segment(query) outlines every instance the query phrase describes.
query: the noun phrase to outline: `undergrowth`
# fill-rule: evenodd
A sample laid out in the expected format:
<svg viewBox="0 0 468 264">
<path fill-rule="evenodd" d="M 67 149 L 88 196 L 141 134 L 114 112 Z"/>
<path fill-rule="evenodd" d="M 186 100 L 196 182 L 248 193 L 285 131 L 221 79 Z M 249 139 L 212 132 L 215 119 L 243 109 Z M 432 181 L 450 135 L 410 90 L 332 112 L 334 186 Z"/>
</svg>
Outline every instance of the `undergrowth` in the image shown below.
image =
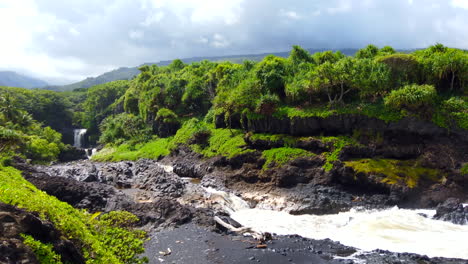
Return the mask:
<svg viewBox="0 0 468 264">
<path fill-rule="evenodd" d="M 40 264 L 62 264 L 61 257 L 61 256 L 56 253 L 53 249 L 53 245 L 51 244 L 46 244 L 38 240 L 35 240 L 32 236 L 23 234 L 20 235 L 24 239 L 23 242 L 26 245 L 32 250 Z"/>
</svg>

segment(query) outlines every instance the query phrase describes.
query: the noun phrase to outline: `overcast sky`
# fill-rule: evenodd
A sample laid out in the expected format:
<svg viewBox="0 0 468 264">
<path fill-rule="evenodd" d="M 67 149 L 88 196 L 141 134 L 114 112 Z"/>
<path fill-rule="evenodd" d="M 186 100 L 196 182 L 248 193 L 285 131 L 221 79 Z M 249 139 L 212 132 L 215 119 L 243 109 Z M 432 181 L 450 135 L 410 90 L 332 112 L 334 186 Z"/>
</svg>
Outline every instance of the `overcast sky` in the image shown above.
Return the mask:
<svg viewBox="0 0 468 264">
<path fill-rule="evenodd" d="M 293 45 L 297 44 L 307 48 L 359 48 L 371 43 L 381 46 L 390 45 L 399 48 L 420 48 L 439 42 L 452 47 L 468 48 L 468 0 L 233 0 L 0 0 L 0 70 L 12 70 L 44 79 L 53 84 L 73 82 L 123 66 L 136 66 L 143 63 L 178 58 L 286 51 Z"/>
</svg>

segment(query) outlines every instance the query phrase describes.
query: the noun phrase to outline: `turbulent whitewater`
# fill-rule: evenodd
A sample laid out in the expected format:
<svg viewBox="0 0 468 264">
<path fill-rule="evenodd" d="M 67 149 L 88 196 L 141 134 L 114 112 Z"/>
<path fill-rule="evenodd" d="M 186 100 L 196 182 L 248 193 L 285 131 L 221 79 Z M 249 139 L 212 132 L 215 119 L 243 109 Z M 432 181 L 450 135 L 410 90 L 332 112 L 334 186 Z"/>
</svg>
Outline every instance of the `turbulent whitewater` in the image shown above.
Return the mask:
<svg viewBox="0 0 468 264">
<path fill-rule="evenodd" d="M 381 249 L 396 252 L 404 252 L 415 253 L 432 257 L 440 257 L 468 259 L 468 225 L 457 225 L 447 222 L 431 219 L 436 210 L 414 210 L 400 209 L 396 207 L 384 210 L 359 210 L 353 209 L 347 212 L 331 215 L 291 215 L 285 212 L 259 209 L 250 209 L 245 201 L 234 195 L 207 188 L 207 192 L 214 196 L 220 197 L 219 201 L 224 204 L 231 217 L 244 226 L 249 227 L 257 231 L 275 233 L 281 235 L 297 234 L 307 238 L 316 239 L 322 239 L 329 238 L 340 243 L 367 251 Z"/>
</svg>

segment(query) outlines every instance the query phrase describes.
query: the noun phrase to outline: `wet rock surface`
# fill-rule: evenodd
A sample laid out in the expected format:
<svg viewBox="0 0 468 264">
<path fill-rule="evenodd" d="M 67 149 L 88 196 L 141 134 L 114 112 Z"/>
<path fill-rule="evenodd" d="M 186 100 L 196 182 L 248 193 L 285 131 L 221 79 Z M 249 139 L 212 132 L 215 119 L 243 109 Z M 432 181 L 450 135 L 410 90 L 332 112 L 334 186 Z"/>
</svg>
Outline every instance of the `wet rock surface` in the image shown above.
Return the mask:
<svg viewBox="0 0 468 264">
<path fill-rule="evenodd" d="M 75 246 L 71 241 L 63 239 L 59 231 L 54 227 L 52 223 L 40 219 L 38 215 L 34 214 L 4 203 L 0 203 L 0 263 L 10 264 L 25 263 L 39 263 L 31 249 L 23 243 L 23 239 L 19 234 L 24 234 L 32 236 L 36 240 L 38 240 L 44 243 L 48 243 L 52 244 L 55 252 L 61 256 L 62 261 L 69 263 L 85 263 L 84 259 L 81 252 Z"/>
<path fill-rule="evenodd" d="M 142 159 L 135 162 L 125 161 L 113 163 L 102 163 L 85 161 L 66 163 L 50 166 L 36 166 L 37 170 L 50 176 L 54 176 L 72 179 L 82 182 L 97 182 L 106 184 L 121 189 L 132 188 L 136 188 L 149 191 L 152 197 L 171 197 L 175 198 L 180 197 L 183 192 L 184 186 L 184 182 L 176 175 L 166 171 L 166 169 L 153 160 Z"/>
<path fill-rule="evenodd" d="M 437 219 L 451 222 L 455 224 L 459 224 L 461 225 L 468 224 L 468 206 L 464 206 L 458 199 L 451 198 L 443 203 L 438 205 L 436 209 L 436 214 L 433 219 Z"/>
<path fill-rule="evenodd" d="M 124 210 L 132 213 L 139 217 L 139 226 L 145 226 L 145 229 L 159 228 L 159 229 L 182 224 L 190 221 L 194 216 L 201 217 L 205 215 L 197 209 L 185 206 L 172 199 L 173 196 L 177 196 L 180 190 L 177 190 L 173 195 L 162 196 L 160 191 L 156 196 L 144 189 L 133 189 L 136 194 L 140 191 L 144 191 L 142 195 L 146 200 L 139 200 L 137 195 L 131 195 L 127 195 L 125 192 L 114 187 L 100 182 L 90 182 L 78 181 L 70 177 L 48 175 L 52 172 L 50 171 L 45 172 L 35 168 L 31 167 L 23 171 L 24 177 L 38 188 L 77 208 L 87 209 L 91 212 L 101 211 L 106 212 L 117 210 Z M 158 185 L 153 181 L 146 181 L 152 186 Z M 158 188 L 158 190 L 163 190 L 167 191 L 167 188 Z M 92 166 L 86 163 L 82 166 Z M 166 174 L 162 169 L 161 173 Z"/>
</svg>

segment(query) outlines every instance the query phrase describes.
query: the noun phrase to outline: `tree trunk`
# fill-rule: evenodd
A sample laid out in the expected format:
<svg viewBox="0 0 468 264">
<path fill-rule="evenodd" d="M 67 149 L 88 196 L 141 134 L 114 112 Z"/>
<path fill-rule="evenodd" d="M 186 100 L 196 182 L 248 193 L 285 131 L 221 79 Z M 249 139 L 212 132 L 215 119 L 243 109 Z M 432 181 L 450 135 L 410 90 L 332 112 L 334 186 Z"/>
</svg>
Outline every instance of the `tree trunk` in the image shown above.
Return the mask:
<svg viewBox="0 0 468 264">
<path fill-rule="evenodd" d="M 452 76 L 450 88 L 450 91 L 453 91 L 455 78 L 455 73 L 456 72 L 452 71 Z"/>
</svg>

